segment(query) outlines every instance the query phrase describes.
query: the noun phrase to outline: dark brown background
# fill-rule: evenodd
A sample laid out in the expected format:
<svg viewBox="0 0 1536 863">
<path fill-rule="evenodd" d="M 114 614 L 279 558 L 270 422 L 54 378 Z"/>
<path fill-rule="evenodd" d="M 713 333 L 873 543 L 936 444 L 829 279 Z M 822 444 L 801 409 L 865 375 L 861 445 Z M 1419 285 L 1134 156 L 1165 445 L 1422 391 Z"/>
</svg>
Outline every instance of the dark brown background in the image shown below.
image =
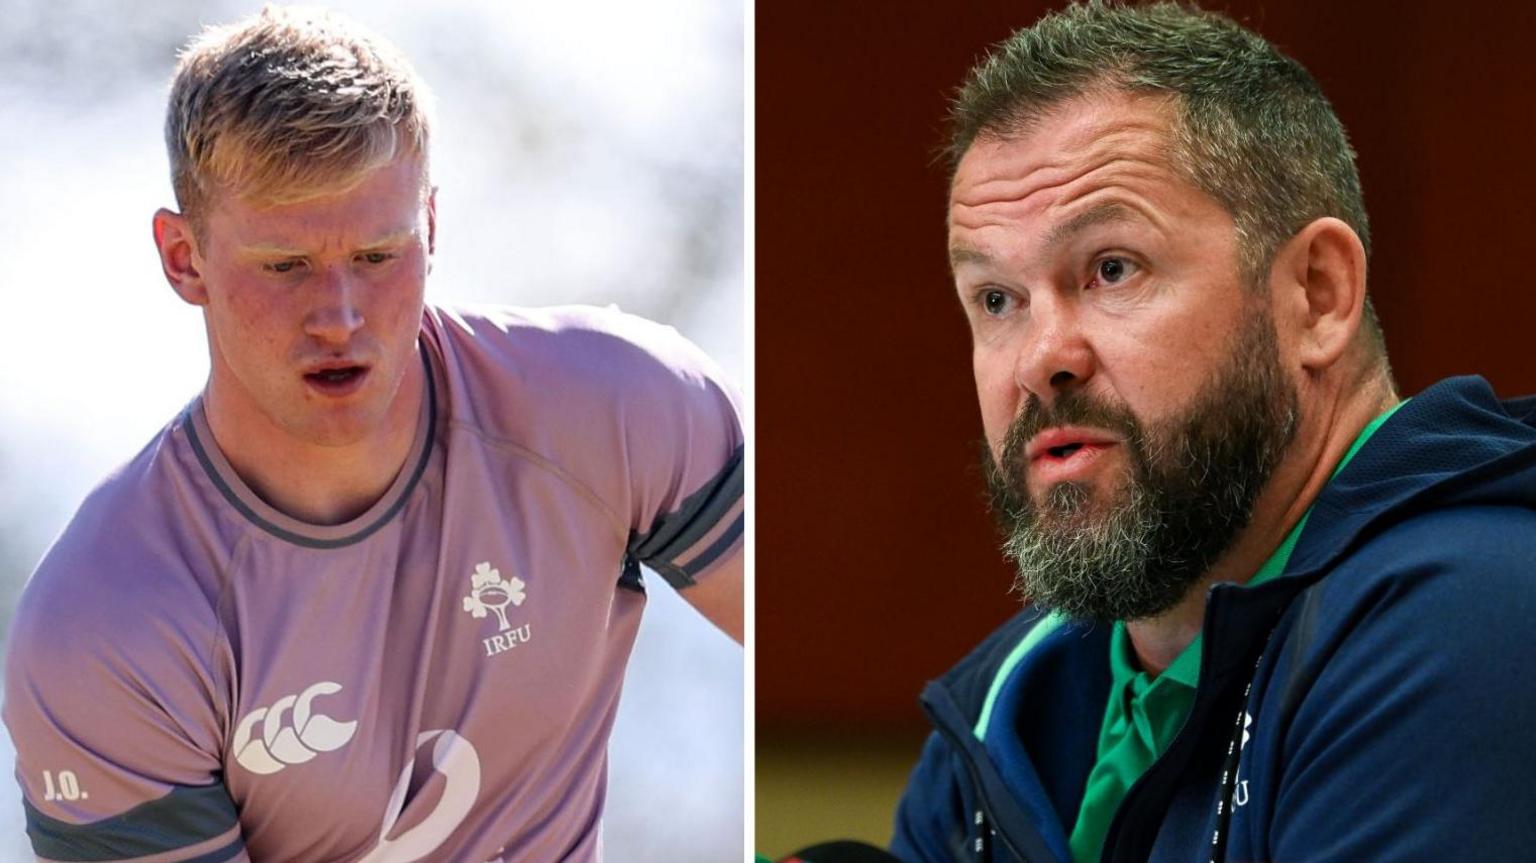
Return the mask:
<svg viewBox="0 0 1536 863">
<path fill-rule="evenodd" d="M 974 455 L 980 425 L 970 378 L 968 336 L 949 282 L 944 256 L 945 174 L 934 157 L 942 142 L 946 95 L 985 47 L 1038 17 L 1046 3 L 857 3 L 774 0 L 757 4 L 756 221 L 756 596 L 756 696 L 759 738 L 807 732 L 915 733 L 923 726 L 915 697 L 922 686 L 1017 608 L 982 505 Z M 1328 2 L 1235 2 L 1221 7 L 1303 62 L 1330 97 L 1355 143 L 1376 245 L 1369 278 L 1401 388 L 1408 395 L 1447 375 L 1480 372 L 1505 396 L 1536 390 L 1527 334 L 1536 306 L 1531 236 L 1536 185 L 1536 72 L 1530 15 L 1474 2 L 1426 5 Z"/>
</svg>

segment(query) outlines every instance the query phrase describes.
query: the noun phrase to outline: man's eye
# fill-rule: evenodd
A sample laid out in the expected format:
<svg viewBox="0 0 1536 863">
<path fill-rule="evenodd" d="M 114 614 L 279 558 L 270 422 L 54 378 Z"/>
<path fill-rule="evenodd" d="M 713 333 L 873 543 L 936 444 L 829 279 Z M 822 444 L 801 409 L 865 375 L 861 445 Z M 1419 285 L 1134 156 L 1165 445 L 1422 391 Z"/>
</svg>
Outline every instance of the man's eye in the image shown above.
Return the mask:
<svg viewBox="0 0 1536 863">
<path fill-rule="evenodd" d="M 1007 310 L 1009 296 L 1002 290 L 988 290 L 982 294 L 983 307 L 989 315 L 1000 315 Z"/>
<path fill-rule="evenodd" d="M 299 262 L 290 260 L 288 261 L 282 261 L 271 264 L 269 264 L 267 268 L 272 271 L 277 273 L 284 274 L 291 272 L 298 266 Z"/>
<path fill-rule="evenodd" d="M 392 256 L 387 253 L 381 252 L 371 252 L 363 255 L 363 259 L 368 263 L 373 264 L 380 264 L 386 262 Z"/>
<path fill-rule="evenodd" d="M 1096 278 L 1104 284 L 1116 284 L 1128 278 L 1135 270 L 1136 265 L 1122 258 L 1111 257 L 1100 260 L 1096 267 Z"/>
</svg>

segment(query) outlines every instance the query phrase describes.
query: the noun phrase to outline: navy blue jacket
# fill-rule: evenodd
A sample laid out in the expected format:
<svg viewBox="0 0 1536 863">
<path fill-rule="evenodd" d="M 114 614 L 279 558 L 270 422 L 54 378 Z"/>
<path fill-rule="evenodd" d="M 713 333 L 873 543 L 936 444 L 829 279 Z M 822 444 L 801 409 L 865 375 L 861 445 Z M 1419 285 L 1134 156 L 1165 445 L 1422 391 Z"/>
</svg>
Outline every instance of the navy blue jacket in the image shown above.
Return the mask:
<svg viewBox="0 0 1536 863">
<path fill-rule="evenodd" d="M 1199 683 L 1190 714 L 1171 746 L 1129 791 L 1109 828 L 1102 861 L 1209 861 L 1224 762 L 1229 746 L 1241 737 L 1225 861 L 1499 861 L 1536 859 L 1536 485 L 1536 396 L 1501 403 L 1481 378 L 1455 378 L 1426 389 L 1390 418 L 1321 493 L 1282 576 L 1253 588 L 1217 584 L 1209 593 Z M 1068 623 L 1018 653 L 1041 613 L 1026 609 L 922 693 L 922 704 L 935 725 L 899 807 L 892 851 L 906 861 L 1017 860 L 1070 863 L 1067 841 L 1092 763 L 1110 685 L 1107 628 Z M 985 729 L 977 724 L 990 692 L 992 703 Z"/>
</svg>

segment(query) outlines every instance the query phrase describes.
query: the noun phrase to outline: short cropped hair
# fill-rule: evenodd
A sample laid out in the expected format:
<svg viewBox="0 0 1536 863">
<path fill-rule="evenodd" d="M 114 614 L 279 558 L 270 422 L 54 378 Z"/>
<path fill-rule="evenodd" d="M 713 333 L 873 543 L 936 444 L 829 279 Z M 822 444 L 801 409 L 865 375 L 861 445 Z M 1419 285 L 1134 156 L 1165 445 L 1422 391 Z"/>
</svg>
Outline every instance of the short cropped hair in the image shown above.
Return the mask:
<svg viewBox="0 0 1536 863">
<path fill-rule="evenodd" d="M 948 154 L 952 171 L 978 136 L 1008 137 L 1028 130 L 1041 116 L 1070 99 L 1103 90 L 1171 96 L 1176 107 L 1171 150 L 1175 169 L 1226 208 L 1235 221 L 1243 274 L 1252 286 L 1263 285 L 1277 249 L 1308 223 L 1325 215 L 1341 219 L 1357 233 L 1369 259 L 1371 236 L 1353 151 L 1340 121 L 1314 80 L 1301 65 L 1226 16 L 1168 2 L 1136 7 L 1092 0 L 1049 15 L 995 46 L 972 70 L 953 101 Z M 1363 326 L 1381 357 L 1386 355 L 1378 321 L 1367 296 Z"/>
<path fill-rule="evenodd" d="M 207 28 L 184 47 L 171 85 L 165 131 L 173 185 L 179 207 L 197 229 L 211 197 L 219 192 L 266 204 L 290 203 L 354 188 L 371 171 L 409 152 L 421 156 L 425 178 L 431 126 L 431 94 L 402 54 L 385 39 L 336 14 L 316 8 L 267 6 L 257 15 L 230 25 Z"/>
</svg>

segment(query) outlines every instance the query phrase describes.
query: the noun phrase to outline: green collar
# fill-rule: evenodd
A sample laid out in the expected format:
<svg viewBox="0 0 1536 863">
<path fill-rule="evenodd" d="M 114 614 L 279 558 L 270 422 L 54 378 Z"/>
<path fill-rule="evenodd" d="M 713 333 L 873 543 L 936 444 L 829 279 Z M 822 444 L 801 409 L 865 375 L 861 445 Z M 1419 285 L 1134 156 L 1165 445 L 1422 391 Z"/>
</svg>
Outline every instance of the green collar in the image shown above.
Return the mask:
<svg viewBox="0 0 1536 863">
<path fill-rule="evenodd" d="M 973 731 L 977 739 L 985 740 L 992 712 L 1004 682 L 1013 670 L 1036 645 L 1067 622 L 1067 618 L 1054 610 L 1037 623 L 1005 659 L 994 676 Z M 1123 622 L 1116 622 L 1112 628 L 1110 656 L 1110 665 L 1116 691 L 1124 691 L 1125 684 L 1134 676 L 1141 673 L 1135 666 Z M 1251 587 L 1277 577 L 1284 569 L 1311 511 L 1310 506 L 1307 511 L 1246 585 Z M 1198 634 L 1193 642 L 1181 652 L 1159 678 L 1184 684 L 1191 692 L 1197 686 L 1202 638 Z M 1405 400 L 1386 411 L 1365 427 L 1346 452 L 1330 478 L 1337 476 L 1378 428 L 1404 404 Z M 1146 683 L 1156 682 L 1150 678 Z"/>
<path fill-rule="evenodd" d="M 1111 632 L 1110 661 L 1112 683 L 1100 731 L 1096 759 L 1088 774 L 1080 807 L 1068 843 L 1074 863 L 1096 861 L 1112 820 L 1127 791 L 1175 739 L 1192 705 L 1198 681 L 1203 639 L 1199 634 L 1156 678 L 1137 669 L 1132 647 L 1124 622 L 1115 623 Z M 1311 512 L 1311 506 L 1247 583 L 1249 587 L 1274 579 L 1283 573 Z M 1333 471 L 1331 482 L 1379 427 L 1393 414 L 1399 405 L 1383 413 L 1363 429 Z"/>
<path fill-rule="evenodd" d="M 1284 570 L 1313 509 L 1309 507 L 1271 555 L 1244 586 L 1253 587 L 1278 577 Z M 1112 633 L 1110 655 L 1111 672 L 1117 691 L 1141 671 L 1134 665 L 1131 647 L 1124 623 L 1117 620 Z M 1157 679 L 1167 679 L 1193 689 L 1197 687 L 1203 634 L 1199 634 L 1174 660 Z M 1340 473 L 1369 439 L 1408 400 L 1403 400 L 1378 416 L 1359 433 L 1330 476 L 1330 481 Z"/>
</svg>

